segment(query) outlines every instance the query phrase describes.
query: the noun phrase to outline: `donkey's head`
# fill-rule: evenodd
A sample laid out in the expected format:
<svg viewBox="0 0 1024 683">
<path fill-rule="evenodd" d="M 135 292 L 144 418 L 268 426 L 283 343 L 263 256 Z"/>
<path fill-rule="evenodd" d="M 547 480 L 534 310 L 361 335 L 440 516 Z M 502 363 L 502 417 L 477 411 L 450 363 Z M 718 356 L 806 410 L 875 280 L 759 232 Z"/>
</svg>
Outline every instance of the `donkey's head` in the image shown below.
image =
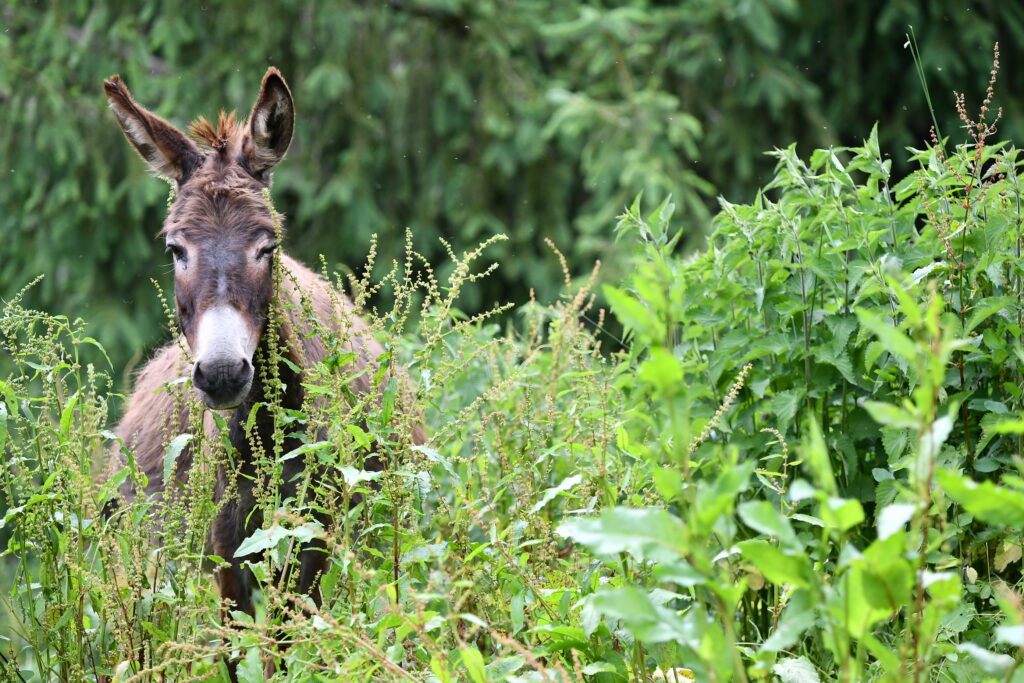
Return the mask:
<svg viewBox="0 0 1024 683">
<path fill-rule="evenodd" d="M 176 308 L 182 328 L 193 355 L 192 381 L 206 404 L 214 409 L 234 408 L 247 397 L 253 382 L 253 356 L 264 331 L 273 290 L 272 263 L 276 247 L 274 221 L 262 193 L 270 184 L 270 170 L 285 155 L 292 137 L 294 118 L 293 100 L 282 75 L 273 67 L 264 76 L 261 88 L 248 122 L 237 124 L 234 114 L 221 114 L 216 127 L 201 117 L 189 128 L 198 145 L 172 125 L 136 104 L 118 75 L 104 82 L 107 98 L 126 137 L 153 171 L 175 184 L 175 198 L 161 232 L 174 263 Z"/>
</svg>

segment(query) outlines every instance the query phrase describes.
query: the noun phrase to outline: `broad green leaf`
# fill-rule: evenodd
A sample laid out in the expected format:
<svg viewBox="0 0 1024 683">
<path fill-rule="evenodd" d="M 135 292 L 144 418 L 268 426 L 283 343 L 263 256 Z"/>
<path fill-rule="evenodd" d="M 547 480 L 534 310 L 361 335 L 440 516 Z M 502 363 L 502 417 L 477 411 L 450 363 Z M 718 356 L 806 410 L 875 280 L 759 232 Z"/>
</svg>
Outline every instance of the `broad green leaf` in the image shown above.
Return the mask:
<svg viewBox="0 0 1024 683">
<path fill-rule="evenodd" d="M 560 493 L 570 490 L 582 481 L 582 475 L 578 474 L 567 477 L 557 486 L 546 489 L 540 500 L 530 508 L 530 513 L 536 513 L 552 500 Z"/>
<path fill-rule="evenodd" d="M 808 437 L 802 449 L 803 460 L 811 471 L 817 488 L 822 490 L 832 496 L 837 494 L 837 488 L 827 448 L 818 422 L 815 417 L 808 417 L 807 424 Z"/>
<path fill-rule="evenodd" d="M 918 352 L 916 346 L 908 336 L 892 324 L 886 317 L 868 309 L 858 308 L 856 313 L 862 327 L 874 333 L 885 350 L 908 361 L 913 361 Z"/>
<path fill-rule="evenodd" d="M 521 655 L 515 655 L 498 658 L 488 662 L 485 668 L 487 681 L 498 681 L 509 680 L 510 677 L 524 666 L 525 662 L 525 658 Z"/>
<path fill-rule="evenodd" d="M 917 429 L 920 425 L 920 420 L 904 409 L 892 404 L 876 401 L 865 401 L 864 406 L 874 420 L 882 425 L 897 429 Z"/>
<path fill-rule="evenodd" d="M 904 556 L 905 533 L 898 531 L 883 540 L 874 541 L 864 552 L 863 557 L 864 566 L 863 585 L 865 590 L 864 597 L 872 606 L 896 612 L 911 602 L 911 593 L 914 583 L 914 568 Z"/>
<path fill-rule="evenodd" d="M 460 657 L 463 665 L 466 669 L 471 679 L 474 683 L 487 683 L 487 675 L 485 669 L 483 657 L 478 649 L 474 646 L 470 646 L 460 649 Z"/>
<path fill-rule="evenodd" d="M 646 305 L 625 291 L 610 285 L 604 285 L 603 291 L 614 313 L 625 326 L 634 330 L 643 337 L 652 340 L 659 341 L 665 338 L 665 330 L 664 325 Z"/>
<path fill-rule="evenodd" d="M 371 450 L 372 446 L 371 439 L 363 429 L 358 425 L 350 424 L 345 427 L 353 437 L 358 446 L 365 451 Z"/>
<path fill-rule="evenodd" d="M 638 509 L 619 507 L 604 510 L 598 518 L 576 518 L 565 521 L 557 527 L 556 533 L 569 538 L 600 555 L 613 556 L 626 551 L 639 558 L 660 562 L 678 560 L 684 546 L 686 531 L 682 521 L 665 510 L 656 508 Z"/>
<path fill-rule="evenodd" d="M 637 374 L 638 378 L 645 383 L 653 385 L 663 392 L 670 393 L 678 387 L 683 378 L 683 371 L 680 362 L 668 351 L 660 347 L 651 348 L 648 358 L 640 364 Z"/>
<path fill-rule="evenodd" d="M 262 683 L 264 680 L 264 668 L 260 656 L 261 652 L 259 647 L 252 647 L 247 649 L 245 655 L 238 664 L 236 671 L 240 683 Z"/>
<path fill-rule="evenodd" d="M 734 466 L 724 468 L 715 479 L 711 486 L 702 483 L 698 490 L 697 503 L 697 519 L 702 529 L 709 528 L 722 516 L 731 513 L 735 506 L 739 494 L 746 490 L 749 484 L 750 477 L 753 472 L 755 463 L 751 461 L 743 461 Z"/>
<path fill-rule="evenodd" d="M 996 628 L 996 641 L 1008 644 L 1017 647 L 1024 647 L 1024 624 L 1018 624 L 1014 625 L 1005 625 Z"/>
<path fill-rule="evenodd" d="M 821 503 L 819 507 L 819 516 L 827 526 L 844 532 L 863 522 L 865 518 L 862 506 L 858 500 L 830 497 Z"/>
<path fill-rule="evenodd" d="M 810 589 L 797 589 L 789 598 L 774 631 L 761 645 L 760 652 L 781 652 L 789 649 L 798 642 L 806 629 L 813 625 L 816 617 L 811 595 Z"/>
<path fill-rule="evenodd" d="M 282 455 L 278 458 L 278 462 L 283 462 L 300 456 L 326 448 L 330 445 L 328 441 L 320 441 L 316 442 L 303 444 Z"/>
<path fill-rule="evenodd" d="M 866 562 L 858 561 L 853 563 L 843 576 L 840 590 L 829 596 L 829 608 L 833 613 L 843 616 L 848 630 L 856 638 L 863 638 L 877 622 L 887 618 L 892 613 L 888 607 L 879 607 L 864 599 L 868 592 L 875 589 L 879 584 L 875 577 L 866 576 Z"/>
<path fill-rule="evenodd" d="M 758 540 L 749 540 L 737 544 L 744 558 L 754 564 L 764 577 L 771 582 L 778 585 L 792 585 L 800 587 L 806 587 L 812 583 L 812 575 L 810 562 L 805 554 L 788 554 L 766 541 Z"/>
<path fill-rule="evenodd" d="M 193 438 L 192 434 L 185 433 L 177 436 L 169 443 L 164 455 L 163 470 L 163 481 L 165 486 L 169 485 L 174 466 L 177 459 L 185 447 Z"/>
<path fill-rule="evenodd" d="M 372 481 L 381 477 L 383 473 L 379 471 L 371 471 L 359 470 L 351 466 L 341 466 L 336 469 L 342 474 L 344 482 L 350 487 L 355 486 L 364 481 Z"/>
<path fill-rule="evenodd" d="M 588 597 L 587 601 L 593 610 L 605 617 L 618 620 L 633 636 L 647 643 L 678 642 L 694 647 L 699 645 L 701 633 L 689 623 L 680 617 L 672 610 L 652 602 L 649 596 L 631 585 L 617 590 L 597 592 Z"/>
<path fill-rule="evenodd" d="M 814 665 L 804 656 L 793 658 L 793 657 L 782 659 L 773 666 L 772 670 L 776 675 L 781 683 L 820 683 L 820 679 Z"/>
<path fill-rule="evenodd" d="M 1024 416 L 1014 418 L 998 420 L 988 428 L 995 434 L 1024 434 Z"/>
<path fill-rule="evenodd" d="M 1024 493 L 999 486 L 990 481 L 979 483 L 949 470 L 941 469 L 936 472 L 936 480 L 947 495 L 961 505 L 968 512 L 984 522 L 1016 529 L 1024 527 Z"/>
<path fill-rule="evenodd" d="M 8 409 L 5 403 L 0 402 L 0 456 L 3 456 L 8 434 Z"/>
<path fill-rule="evenodd" d="M 79 399 L 79 394 L 77 391 L 68 401 L 61 413 L 60 424 L 60 431 L 65 437 L 69 435 L 74 415 L 74 411 Z"/>
<path fill-rule="evenodd" d="M 916 510 L 916 506 L 909 504 L 899 504 L 895 503 L 886 506 L 878 513 L 876 525 L 879 539 L 884 540 L 894 533 L 902 529 L 905 524 L 910 520 Z"/>
<path fill-rule="evenodd" d="M 783 546 L 792 549 L 799 549 L 801 546 L 788 520 L 780 514 L 774 506 L 766 501 L 749 501 L 739 505 L 737 511 L 740 517 L 746 525 L 764 534 L 777 538 Z"/>
<path fill-rule="evenodd" d="M 323 529 L 318 523 L 308 522 L 299 526 L 289 529 L 276 524 L 264 529 L 260 529 L 244 540 L 234 554 L 235 559 L 262 552 L 275 547 L 282 540 L 288 538 L 294 538 L 300 543 L 305 543 L 323 534 Z"/>
<path fill-rule="evenodd" d="M 965 335 L 970 333 L 989 317 L 994 314 L 1007 309 L 1019 303 L 1015 297 L 989 297 L 984 299 L 972 307 L 963 332 Z"/>
<path fill-rule="evenodd" d="M 994 676 L 1002 676 L 1014 666 L 1014 658 L 1008 655 L 993 652 L 971 642 L 965 642 L 958 645 L 958 651 L 968 654 L 981 668 L 984 672 Z"/>
<path fill-rule="evenodd" d="M 673 562 L 664 563 L 657 565 L 654 569 L 654 575 L 661 581 L 674 583 L 680 587 L 690 587 L 701 584 L 705 582 L 705 577 L 695 570 L 689 563 L 681 559 Z"/>
<path fill-rule="evenodd" d="M 803 390 L 790 390 L 780 392 L 773 397 L 771 401 L 771 408 L 777 419 L 778 419 L 780 431 L 784 431 L 789 424 L 791 423 L 797 412 L 804 395 Z"/>
</svg>

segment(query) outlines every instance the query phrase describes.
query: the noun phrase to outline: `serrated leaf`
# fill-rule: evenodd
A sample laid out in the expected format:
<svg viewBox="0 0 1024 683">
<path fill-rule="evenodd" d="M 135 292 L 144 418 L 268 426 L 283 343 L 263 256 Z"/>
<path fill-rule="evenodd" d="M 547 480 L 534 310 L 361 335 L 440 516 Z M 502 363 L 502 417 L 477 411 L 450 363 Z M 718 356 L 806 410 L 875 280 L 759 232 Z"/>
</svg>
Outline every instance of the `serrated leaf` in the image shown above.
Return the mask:
<svg viewBox="0 0 1024 683">
<path fill-rule="evenodd" d="M 292 450 L 282 455 L 278 460 L 278 462 L 282 462 L 316 451 L 323 449 L 330 445 L 328 441 L 318 441 L 318 442 L 303 444 Z"/>
<path fill-rule="evenodd" d="M 780 431 L 784 432 L 795 416 L 799 408 L 803 395 L 803 390 L 797 389 L 777 393 L 771 400 L 771 408 L 778 421 L 778 427 Z"/>
<path fill-rule="evenodd" d="M 1016 304 L 1017 300 L 1013 297 L 1005 296 L 1007 297 L 990 297 L 982 299 L 979 303 L 972 307 L 964 329 L 964 333 L 968 334 L 974 330 L 990 316 Z"/>
<path fill-rule="evenodd" d="M 595 612 L 604 616 L 619 620 L 625 628 L 637 638 L 648 643 L 670 642 L 677 641 L 695 648 L 700 642 L 700 634 L 697 629 L 670 609 L 652 602 L 649 596 L 631 585 L 621 589 L 612 591 L 600 591 L 589 596 L 586 601 Z"/>
<path fill-rule="evenodd" d="M 902 457 L 911 440 L 911 431 L 907 429 L 897 428 L 887 426 L 881 429 L 883 445 L 890 464 L 894 463 Z"/>
</svg>

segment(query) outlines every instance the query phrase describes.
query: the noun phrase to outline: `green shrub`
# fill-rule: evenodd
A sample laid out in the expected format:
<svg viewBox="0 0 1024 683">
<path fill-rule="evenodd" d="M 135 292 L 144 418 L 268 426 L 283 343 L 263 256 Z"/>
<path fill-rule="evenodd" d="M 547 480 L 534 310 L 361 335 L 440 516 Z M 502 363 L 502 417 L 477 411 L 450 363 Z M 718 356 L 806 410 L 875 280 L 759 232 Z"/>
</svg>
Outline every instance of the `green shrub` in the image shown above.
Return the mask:
<svg viewBox="0 0 1024 683">
<path fill-rule="evenodd" d="M 627 286 L 606 291 L 613 309 L 630 329 L 635 370 L 618 383 L 636 407 L 626 413 L 622 445 L 641 460 L 660 505 L 640 510 L 617 507 L 594 520 L 564 522 L 559 531 L 605 557 L 612 585 L 582 600 L 582 604 L 645 643 L 670 650 L 650 651 L 658 665 L 686 664 L 703 680 L 745 680 L 774 675 L 785 681 L 842 680 L 1018 680 L 1020 601 L 1012 587 L 1019 579 L 1021 488 L 1016 474 L 996 475 L 1021 470 L 1021 233 L 1019 151 L 1005 144 L 986 145 L 990 129 L 971 123 L 974 141 L 947 158 L 938 147 L 913 152 L 920 169 L 895 183 L 873 133 L 860 148 L 817 150 L 806 163 L 792 149 L 777 150 L 777 176 L 750 206 L 723 202 L 707 252 L 686 261 L 673 256 L 667 203 L 645 220 L 635 204 L 619 227 L 639 240 L 642 262 Z M 620 564 L 623 552 L 636 562 L 631 574 Z M 654 533 L 643 537 L 631 531 L 641 524 Z"/>
<path fill-rule="evenodd" d="M 368 247 L 369 236 L 412 226 L 419 250 L 440 265 L 446 256 L 434 236 L 469 245 L 498 232 L 510 237 L 495 253 L 505 267 L 463 304 L 474 313 L 500 297 L 525 302 L 531 288 L 545 301 L 557 296 L 561 273 L 543 259 L 545 236 L 566 248 L 575 273 L 599 257 L 614 280 L 625 270 L 608 232 L 618 213 L 641 189 L 652 203 L 672 194 L 688 227 L 683 238 L 687 250 L 702 246 L 717 192 L 737 202 L 750 197 L 772 168 L 762 150 L 796 141 L 805 149 L 859 140 L 872 121 L 883 120 L 882 141 L 904 174 L 903 147 L 923 138 L 930 122 L 906 42 L 907 26 L 916 27 L 932 93 L 946 93 L 986 71 L 989 45 L 1002 40 L 1011 64 L 1024 37 L 1024 11 L 1017 3 L 935 0 L 925 3 L 866 0 L 842 5 L 775 0 L 595 1 L 424 0 L 256 4 L 239 0 L 185 6 L 174 1 L 8 2 L 0 15 L 0 293 L 7 297 L 41 272 L 48 278 L 29 293 L 28 305 L 46 310 L 77 311 L 114 360 L 118 389 L 160 334 L 161 314 L 152 303 L 149 278 L 160 272 L 164 258 L 152 239 L 161 222 L 163 184 L 152 181 L 118 131 L 101 90 L 103 79 L 120 72 L 141 103 L 183 128 L 190 118 L 251 104 L 253 82 L 272 64 L 283 69 L 297 101 L 298 123 L 288 162 L 275 171 L 275 202 L 293 221 L 292 254 L 311 262 L 322 252 L 335 264 L 356 264 Z M 1020 138 L 1020 82 L 1006 88 L 1007 132 Z M 380 241 L 385 263 L 401 254 L 399 239 Z M 954 131 L 955 119 L 939 108 L 942 131 Z"/>
<path fill-rule="evenodd" d="M 223 679 L 220 657 L 236 655 L 242 680 L 261 680 L 263 658 L 286 663 L 274 680 L 602 681 L 669 679 L 708 681 L 1021 681 L 1024 605 L 1019 590 L 1024 499 L 1024 440 L 1020 154 L 1010 144 L 990 144 L 991 129 L 966 120 L 973 140 L 947 155 L 937 145 L 911 152 L 919 170 L 895 179 L 873 132 L 861 147 L 817 150 L 805 161 L 791 148 L 777 151 L 776 176 L 750 205 L 723 202 L 706 252 L 681 258 L 668 201 L 645 218 L 637 201 L 619 221 L 619 236 L 636 250 L 632 274 L 603 292 L 628 336 L 603 354 L 604 312 L 591 312 L 594 279 L 575 286 L 567 271 L 561 298 L 519 308 L 520 326 L 502 331 L 490 315 L 467 317 L 458 298 L 494 268 L 475 266 L 493 243 L 458 256 L 446 245 L 451 276 L 439 277 L 408 236 L 404 256 L 382 278 L 362 277 L 346 286 L 357 302 L 384 301 L 368 318 L 388 349 L 380 362 L 409 368 L 414 387 L 403 411 L 389 382 L 378 382 L 379 401 L 348 396 L 344 353 L 307 374 L 308 392 L 340 398 L 294 412 L 273 407 L 279 436 L 295 434 L 307 442 L 299 451 L 281 453 L 279 438 L 264 447 L 260 464 L 271 481 L 283 457 L 306 457 L 334 474 L 306 482 L 298 502 L 262 498 L 263 527 L 245 541 L 264 555 L 252 568 L 264 581 L 258 616 L 221 626 L 217 599 L 202 544 L 213 508 L 209 477 L 192 477 L 184 506 L 137 500 L 107 519 L 98 512 L 133 469 L 94 474 L 108 447 L 108 379 L 80 358 L 96 345 L 80 322 L 28 309 L 16 296 L 0 314 L 2 342 L 16 369 L 0 385 L 0 482 L 8 509 L 0 524 L 12 584 L 5 594 L 4 675 L 29 680 Z M 324 537 L 330 552 L 322 609 L 298 610 L 289 582 L 272 580 L 304 538 Z M 231 454 L 197 427 L 189 438 L 204 451 L 200 474 Z M 391 466 L 383 475 L 362 470 L 361 459 L 372 448 L 386 454 Z M 431 438 L 420 448 L 401 438 L 421 415 Z M 183 435 L 167 434 L 168 462 L 176 456 Z M 329 510 L 337 523 L 329 529 L 315 523 L 316 511 Z"/>
</svg>

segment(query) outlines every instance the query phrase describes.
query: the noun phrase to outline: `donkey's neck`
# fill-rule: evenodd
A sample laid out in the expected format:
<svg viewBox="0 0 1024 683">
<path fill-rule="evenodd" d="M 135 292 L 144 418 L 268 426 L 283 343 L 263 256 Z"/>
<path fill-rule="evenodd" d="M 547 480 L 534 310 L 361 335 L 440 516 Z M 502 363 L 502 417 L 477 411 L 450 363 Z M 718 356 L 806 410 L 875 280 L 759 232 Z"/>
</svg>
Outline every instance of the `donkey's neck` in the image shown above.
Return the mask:
<svg viewBox="0 0 1024 683">
<path fill-rule="evenodd" d="M 301 374 L 292 368 L 301 368 L 300 360 L 292 347 L 293 341 L 289 332 L 291 325 L 285 319 L 276 331 L 267 330 L 262 337 L 253 361 L 254 369 L 253 385 L 246 399 L 233 411 L 229 422 L 232 445 L 247 458 L 251 453 L 251 438 L 246 429 L 254 406 L 258 406 L 251 433 L 257 434 L 266 452 L 272 448 L 274 428 L 273 413 L 268 406 L 273 401 L 278 407 L 293 410 L 302 409 L 304 397 Z M 276 392 L 271 385 L 275 381 L 270 363 L 274 357 L 278 358 L 276 380 L 281 386 Z"/>
</svg>

